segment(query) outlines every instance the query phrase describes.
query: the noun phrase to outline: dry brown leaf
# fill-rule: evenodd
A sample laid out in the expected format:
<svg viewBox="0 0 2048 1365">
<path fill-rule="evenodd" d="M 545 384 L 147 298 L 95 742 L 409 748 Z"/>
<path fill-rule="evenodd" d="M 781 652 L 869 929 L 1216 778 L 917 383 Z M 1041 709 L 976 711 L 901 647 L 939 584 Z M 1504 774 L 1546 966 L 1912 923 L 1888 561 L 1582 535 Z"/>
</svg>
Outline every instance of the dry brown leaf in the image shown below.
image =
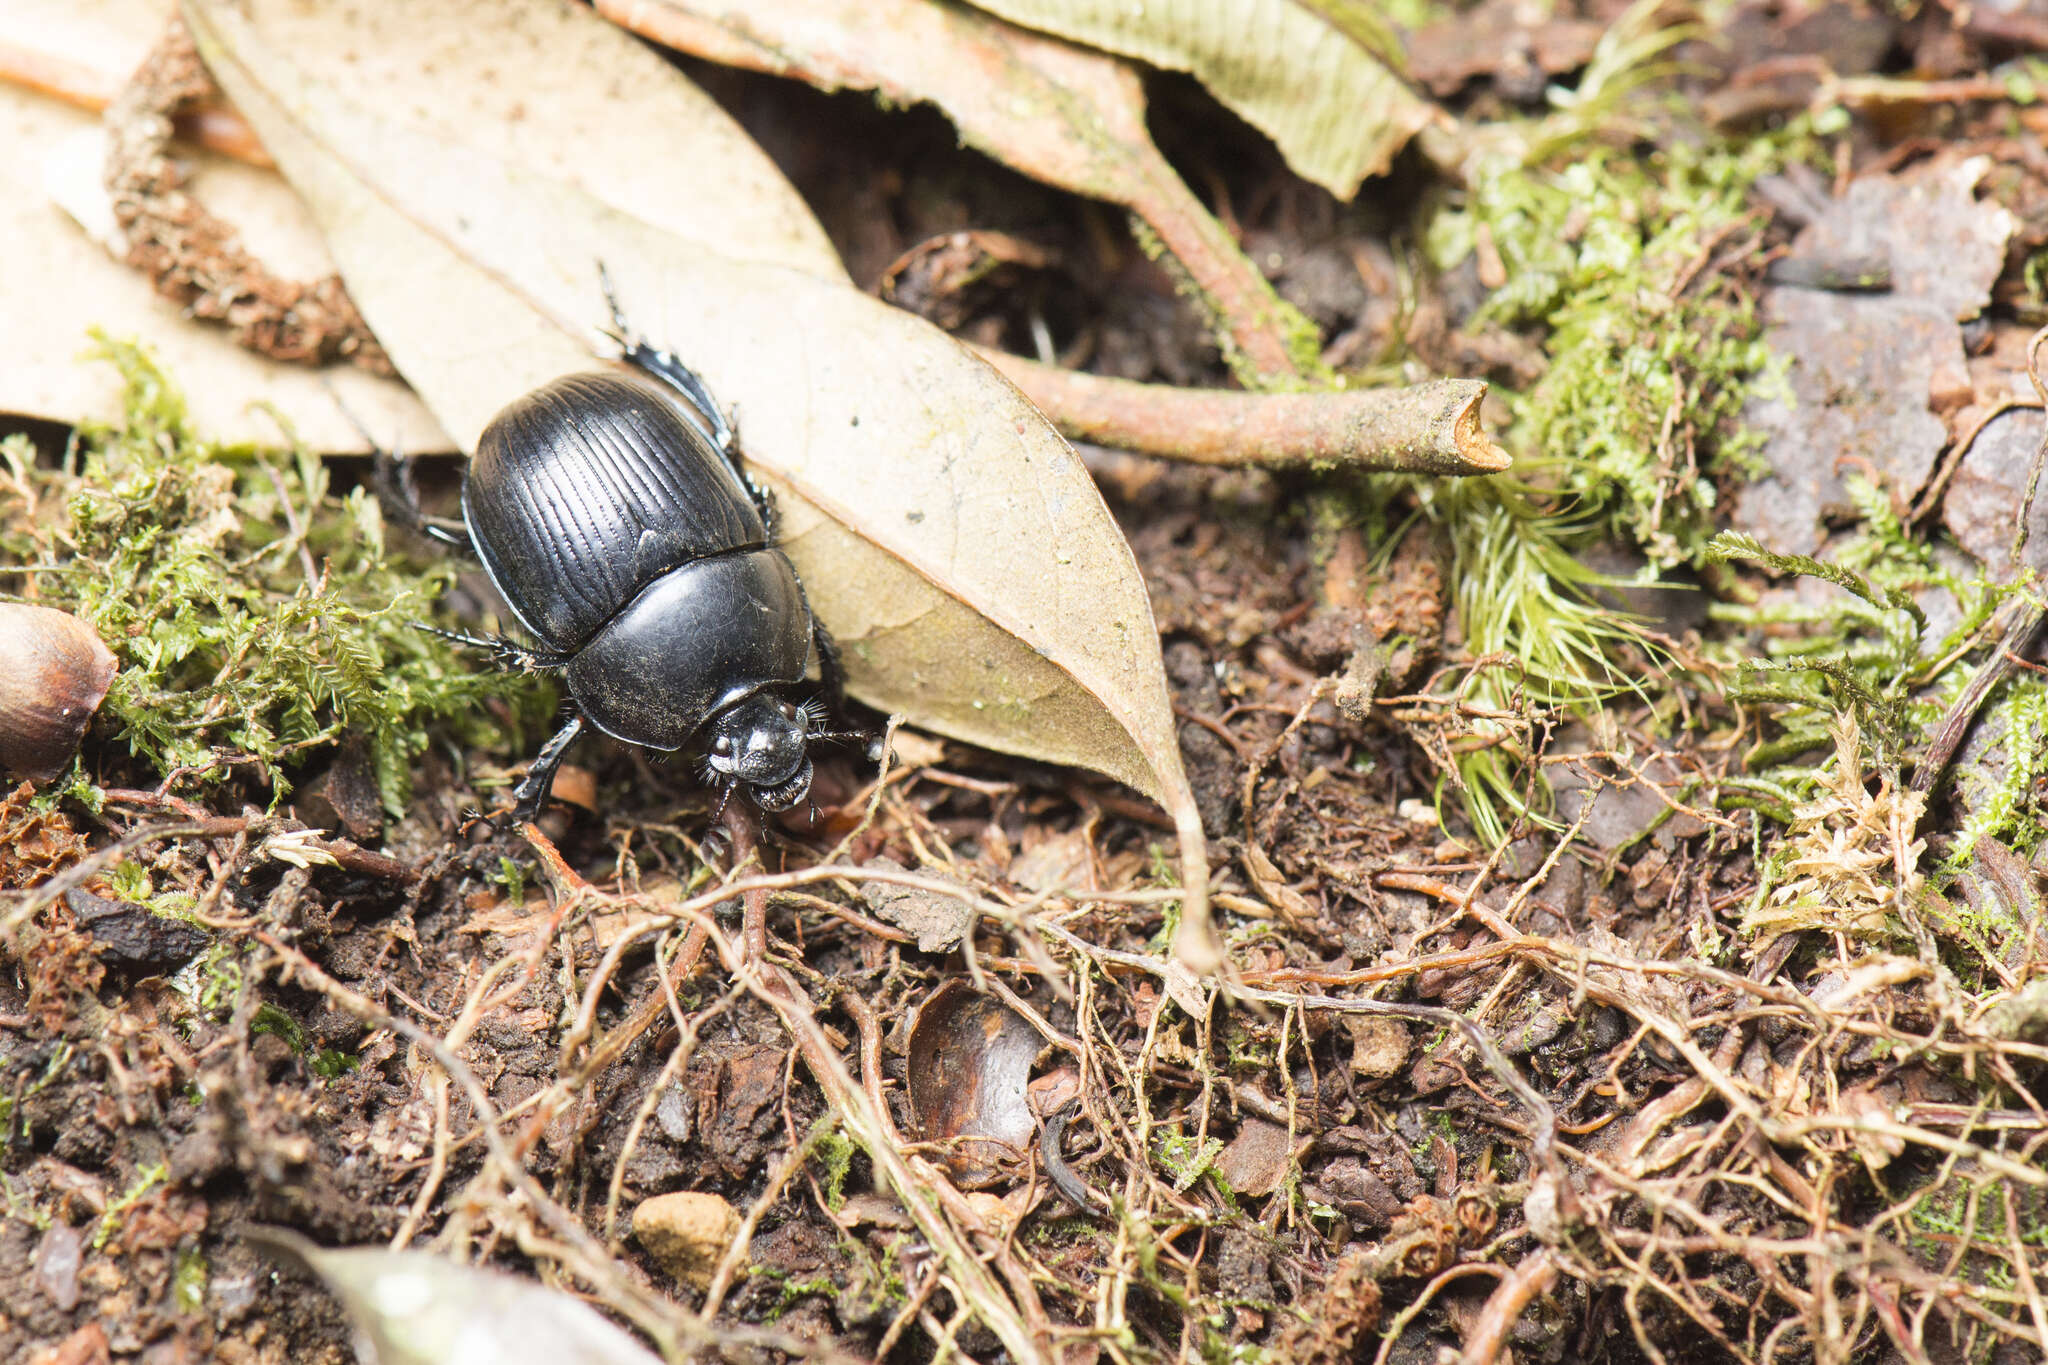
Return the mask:
<svg viewBox="0 0 2048 1365">
<path fill-rule="evenodd" d="M 1292 376 L 1301 368 L 1289 349 L 1288 335 L 1308 330 L 1158 152 L 1145 126 L 1145 91 L 1136 71 L 1122 61 L 1020 28 L 969 8 L 920 0 L 786 0 L 774 5 L 735 7 L 698 0 L 598 0 L 598 10 L 636 33 L 709 59 L 797 78 L 823 89 L 868 89 L 894 104 L 933 103 L 955 124 L 966 143 L 1040 181 L 1126 208 L 1146 221 L 1196 285 L 1228 344 L 1240 353 L 1255 375 Z"/>
<path fill-rule="evenodd" d="M 1361 7 L 1327 0 L 1157 0 L 1135 5 L 1119 0 L 976 0 L 978 6 L 1023 25 L 1169 69 L 1190 72 L 1226 105 L 1273 138 L 1295 172 L 1348 200 L 1365 177 L 1383 172 L 1404 143 L 1432 118 L 1432 107 L 1409 91 L 1359 38 L 1353 20 Z"/>
<path fill-rule="evenodd" d="M 1213 1167 L 1233 1193 L 1241 1197 L 1257 1198 L 1273 1193 L 1285 1179 L 1293 1159 L 1293 1146 L 1288 1128 L 1252 1116 L 1241 1121 L 1238 1132 L 1217 1156 Z"/>
<path fill-rule="evenodd" d="M 1855 507 L 1846 482 L 1853 476 L 1869 479 L 1904 501 L 1919 493 L 1949 435 L 1938 413 L 1959 408 L 1973 393 L 1960 324 L 1986 307 L 2016 221 L 2010 211 L 1975 191 L 1989 164 L 1980 156 L 1962 162 L 1858 179 L 1839 198 L 1816 205 L 1820 215 L 1795 238 L 1790 260 L 1826 263 L 1875 259 L 1887 262 L 1891 284 L 1884 292 L 1857 293 L 1778 285 L 1764 295 L 1767 340 L 1790 361 L 1784 386 L 1758 389 L 1744 411 L 1744 422 L 1761 435 L 1768 474 L 1740 490 L 1730 521 L 1782 553 L 1818 554 L 1832 521 Z"/>
<path fill-rule="evenodd" d="M 992 748 L 1100 770 L 1162 800 L 1180 830 L 1193 942 L 1209 948 L 1201 831 L 1183 771 L 1149 604 L 1133 558 L 1084 467 L 1038 412 L 998 374 L 928 324 L 810 272 L 730 257 L 542 172 L 389 118 L 385 77 L 358 85 L 359 54 L 410 8 L 391 0 L 338 13 L 279 4 L 188 0 L 187 15 L 208 64 L 320 221 L 354 298 L 394 360 L 464 449 L 503 403 L 560 374 L 592 366 L 592 329 L 605 319 L 595 267 L 603 260 L 636 324 L 678 353 L 736 413 L 750 463 L 781 496 L 785 542 L 815 608 L 844 647 L 853 694 L 931 729 Z M 488 8 L 498 28 L 523 33 L 531 15 L 547 15 L 557 66 L 589 60 L 579 95 L 624 89 L 608 43 L 645 51 L 588 11 L 535 0 Z M 424 36 L 413 90 L 463 92 L 480 82 L 473 68 L 508 59 L 465 56 Z M 666 159 L 681 167 L 698 164 L 686 119 L 677 119 Z M 525 90 L 525 117 L 544 128 L 557 122 L 542 90 Z M 637 73 L 612 122 L 627 123 L 647 94 Z M 690 231 L 710 232 L 717 218 L 697 204 Z M 781 256 L 806 234 L 781 228 Z M 423 121 L 460 128 L 446 109 Z"/>
</svg>

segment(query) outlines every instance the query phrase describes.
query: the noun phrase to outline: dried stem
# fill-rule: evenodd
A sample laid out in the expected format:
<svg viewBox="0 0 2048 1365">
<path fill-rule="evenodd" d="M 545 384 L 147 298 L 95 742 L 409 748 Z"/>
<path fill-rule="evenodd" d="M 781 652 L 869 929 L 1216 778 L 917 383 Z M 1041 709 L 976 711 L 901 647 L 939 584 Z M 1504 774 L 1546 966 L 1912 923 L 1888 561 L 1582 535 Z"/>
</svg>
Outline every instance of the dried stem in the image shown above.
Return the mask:
<svg viewBox="0 0 2048 1365">
<path fill-rule="evenodd" d="M 1494 474 L 1509 467 L 1510 457 L 1486 436 L 1479 411 L 1489 386 L 1480 380 L 1443 379 L 1403 388 L 1271 394 L 1185 389 L 1106 378 L 1049 366 L 1004 352 L 977 347 L 977 352 L 1011 379 L 1069 438 L 1201 464 L 1262 467 L 1327 466 L 1440 475 Z"/>
</svg>

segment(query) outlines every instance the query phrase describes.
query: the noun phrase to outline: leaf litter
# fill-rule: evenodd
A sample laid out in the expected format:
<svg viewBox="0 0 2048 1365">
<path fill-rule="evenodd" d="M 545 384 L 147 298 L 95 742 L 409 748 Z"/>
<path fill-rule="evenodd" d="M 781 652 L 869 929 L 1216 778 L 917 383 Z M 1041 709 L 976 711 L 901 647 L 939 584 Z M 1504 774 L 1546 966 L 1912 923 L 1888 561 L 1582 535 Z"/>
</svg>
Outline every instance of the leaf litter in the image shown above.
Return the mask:
<svg viewBox="0 0 2048 1365">
<path fill-rule="evenodd" d="M 1834 137 L 1867 166 L 1862 123 L 1738 147 L 1708 176 L 1657 160 L 1662 116 L 1628 105 L 1631 133 L 1593 158 L 1505 165 L 1446 207 L 1470 252 L 1418 286 L 1475 338 L 1516 331 L 1570 381 L 1532 387 L 1506 436 L 1521 481 L 1465 488 L 1097 462 L 1164 628 L 1180 745 L 1218 853 L 1215 898 L 1233 972 L 1205 980 L 1168 953 L 1181 898 L 1160 813 L 1110 785 L 1060 769 L 923 743 L 914 766 L 825 765 L 819 827 L 732 841 L 733 874 L 699 855 L 703 804 L 675 773 L 602 754 L 595 812 L 552 811 L 527 843 L 456 836 L 519 743 L 331 691 L 258 761 L 216 749 L 197 771 L 101 730 L 70 780 L 0 803 L 10 967 L 0 987 L 7 1349 L 34 1359 L 347 1358 L 336 1309 L 278 1289 L 238 1227 L 284 1223 L 390 1270 L 492 1260 L 591 1296 L 665 1355 L 1176 1359 L 2001 1359 L 2039 1350 L 2042 1217 L 2042 839 L 2032 752 L 2043 698 L 2009 550 L 2035 450 L 1982 415 L 2027 392 L 2026 237 L 2008 243 L 1935 453 L 1916 488 L 1809 463 L 1812 480 L 1841 479 L 1821 540 L 1712 537 L 1746 474 L 1739 400 L 1769 376 L 1750 360 L 1741 306 L 1788 233 L 1751 194 L 1756 177 Z M 295 463 L 212 450 L 155 419 L 156 381 L 131 365 L 130 431 L 160 432 L 163 493 L 124 529 L 234 549 L 212 573 L 235 588 L 179 608 L 203 645 L 277 609 L 307 580 L 298 545 L 317 546 L 344 601 L 370 569 L 330 550 L 362 517 Z M 1000 1105 L 1014 1122 L 1020 1072 L 1035 1125 L 985 1189 L 966 1189 L 907 1101 L 929 1077 L 906 1021 L 943 992 L 1006 1041 Z M 1660 299 L 1725 304 L 1726 356 L 1652 351 L 1670 421 L 1626 419 L 1599 459 L 1631 476 L 1610 491 L 1560 442 L 1592 385 L 1615 328 L 1654 328 Z M 73 608 L 138 540 L 80 537 L 76 465 L 17 443 L 4 522 L 15 566 L 8 589 Z M 298 798 L 378 714 L 400 734 L 415 792 L 374 850 L 300 824 Z M 1576 557 L 1618 535 L 1639 559 L 1687 572 L 1709 610 L 1660 636 L 1614 617 Z M 648 1197 L 688 1189 L 728 1202 L 739 1232 L 683 1283 L 625 1232 Z M 1959 548 L 1932 537 L 1942 493 L 1986 479 L 2009 504 Z M 121 968 L 95 933 L 190 925 L 166 978 Z M 1946 134 L 1964 159 L 2034 109 L 1981 93 Z M 1638 233 L 1543 216 L 1562 182 L 1598 206 L 1647 205 Z M 1252 219 L 1282 235 L 1298 206 L 1276 161 Z M 1974 717 L 1951 782 L 1926 778 L 1937 728 Z M 729 926 L 732 902 L 772 914 L 772 954 L 749 953 Z M 1476 101 L 1530 98 L 1506 62 L 1468 78 Z M 969 918 L 921 949 L 912 896 Z M 1528 246 L 1548 231 L 1578 250 L 1561 287 Z M 1473 756 L 1509 779 L 1489 837 Z M 234 513 L 185 474 L 231 468 Z M 147 632 L 108 644 L 151 679 Z M 1903 156 L 1847 184 L 1932 175 Z M 395 650 L 374 612 L 337 623 Z M 498 1290 L 446 1288 L 459 1319 Z M 287 501 L 305 534 L 259 537 Z M 1992 211 L 1973 199 L 1950 225 L 1967 234 Z M 1484 588 L 1521 579 L 1511 613 Z"/>
</svg>

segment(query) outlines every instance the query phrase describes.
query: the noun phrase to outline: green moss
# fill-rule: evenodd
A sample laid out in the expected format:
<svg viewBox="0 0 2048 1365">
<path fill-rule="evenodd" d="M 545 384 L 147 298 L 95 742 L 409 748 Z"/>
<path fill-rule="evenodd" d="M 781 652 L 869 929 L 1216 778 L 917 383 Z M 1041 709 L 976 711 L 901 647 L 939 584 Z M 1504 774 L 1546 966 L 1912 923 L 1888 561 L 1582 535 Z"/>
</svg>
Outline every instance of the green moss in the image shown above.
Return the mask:
<svg viewBox="0 0 2048 1365">
<path fill-rule="evenodd" d="M 436 729 L 473 741 L 503 742 L 481 704 L 488 695 L 508 695 L 528 714 L 546 705 L 534 683 L 491 674 L 415 627 L 453 580 L 456 566 L 443 560 L 416 571 L 389 562 L 378 506 L 362 489 L 335 496 L 321 460 L 303 445 L 272 452 L 206 441 L 190 424 L 181 394 L 142 348 L 102 339 L 96 352 L 118 368 L 125 383 L 124 420 L 116 427 L 83 430 L 64 471 L 35 470 L 20 445 L 0 452 L 38 507 L 0 493 L 0 556 L 16 565 L 15 582 L 33 581 L 35 601 L 73 611 L 94 625 L 120 661 L 101 714 L 137 759 L 178 786 L 221 781 L 233 767 L 256 773 L 277 801 L 290 791 L 290 773 L 349 735 L 364 743 L 388 810 L 399 815 L 409 794 L 409 768 Z"/>
<path fill-rule="evenodd" d="M 190 1000 L 198 1013 L 209 1020 L 223 1021 L 231 1015 L 243 984 L 243 976 L 240 945 L 224 938 L 212 944 L 173 978 L 173 985 Z"/>
<path fill-rule="evenodd" d="M 830 1300 L 837 1296 L 838 1287 L 828 1274 L 820 1273 L 804 1279 L 797 1279 L 785 1271 L 773 1267 L 755 1266 L 748 1270 L 748 1278 L 774 1285 L 778 1291 L 776 1301 L 765 1310 L 762 1321 L 770 1325 L 775 1324 L 799 1302 L 807 1297 L 818 1297 Z"/>
<path fill-rule="evenodd" d="M 323 1080 L 332 1081 L 354 1070 L 358 1064 L 358 1059 L 336 1049 L 315 1047 L 311 1037 L 297 1020 L 278 1006 L 266 1002 L 258 1007 L 250 1022 L 251 1035 L 271 1034 L 281 1038 L 295 1055 L 303 1059 L 314 1074 Z"/>
<path fill-rule="evenodd" d="M 1758 604 L 1720 603 L 1711 616 L 1744 629 L 1742 641 L 1716 650 L 1722 662 L 1741 668 L 1729 700 L 1756 709 L 1758 738 L 1742 757 L 1753 789 L 1779 798 L 1755 804 L 1773 818 L 1792 826 L 1799 810 L 1839 783 L 1832 729 L 1848 716 L 1863 744 L 1861 785 L 1903 787 L 1902 776 L 1995 653 L 2007 619 L 1998 613 L 2039 596 L 2032 582 L 1996 583 L 1955 556 L 1939 554 L 1902 521 L 1888 494 L 1853 479 L 1848 486 L 1861 520 L 1855 532 L 1838 542 L 1826 562 L 1772 554 L 1738 537 L 1723 537 L 1714 548 L 1783 574 L 1817 578 L 1841 590 L 1811 598 L 1779 594 Z M 2048 826 L 2037 790 L 2045 766 L 2039 744 L 1999 742 L 1998 736 L 2036 736 L 2048 725 L 2048 678 L 2016 669 L 1980 700 L 1974 725 L 1989 740 L 1983 761 L 1965 761 L 1943 777 L 1943 788 L 1957 791 L 1957 819 L 1941 841 L 1916 902 L 1947 963 L 1970 990 L 1996 988 L 1999 947 L 2014 929 L 1974 863 L 1985 840 L 2000 841 L 2028 859 L 2048 840 Z M 1759 903 L 1791 876 L 1786 847 L 1759 847 Z M 1929 633 L 1920 603 L 1945 599 L 1953 606 L 1940 635 Z M 1965 877 L 1979 880 L 1981 910 L 1948 890 Z M 1743 656 L 1758 637 L 1764 640 L 1762 658 Z"/>
<path fill-rule="evenodd" d="M 1439 804 L 1455 792 L 1481 840 L 1498 844 L 1515 817 L 1546 818 L 1549 788 L 1535 764 L 1535 739 L 1560 711 L 1589 717 L 1606 697 L 1639 684 L 1614 662 L 1625 648 L 1655 654 L 1631 621 L 1595 596 L 1611 580 L 1587 567 L 1579 556 L 1598 533 L 1597 521 L 1562 510 L 1554 497 L 1503 476 L 1418 487 L 1418 498 L 1426 513 L 1443 526 L 1454 550 L 1450 586 L 1467 665 L 1438 684 L 1440 693 L 1454 690 L 1462 705 L 1464 732 L 1448 747 L 1431 750 L 1440 770 Z"/>
<path fill-rule="evenodd" d="M 842 1207 L 845 1196 L 845 1185 L 859 1148 L 834 1122 L 822 1121 L 812 1134 L 813 1149 L 824 1171 L 824 1196 L 827 1207 L 836 1211 Z"/>
<path fill-rule="evenodd" d="M 497 869 L 487 875 L 488 882 L 503 887 L 506 901 L 514 907 L 523 906 L 526 888 L 526 869 L 519 863 L 506 855 L 499 855 Z"/>
<path fill-rule="evenodd" d="M 14 1119 L 17 1103 L 33 1098 L 57 1080 L 72 1059 L 75 1050 L 72 1042 L 64 1041 L 58 1044 L 40 1075 L 17 1094 L 0 1096 L 0 1147 L 11 1146 L 17 1136 L 24 1141 L 32 1137 L 24 1114 L 19 1134 L 14 1133 Z"/>
<path fill-rule="evenodd" d="M 96 1222 L 89 1244 L 93 1252 L 101 1251 L 118 1230 L 122 1219 L 127 1212 L 167 1179 L 169 1172 L 167 1164 L 159 1162 L 144 1168 L 138 1172 L 134 1183 L 122 1194 L 108 1204 L 103 1214 Z"/>
<path fill-rule="evenodd" d="M 1587 547 L 1616 540 L 1639 547 L 1655 571 L 1705 560 L 1719 487 L 1747 478 L 1756 441 L 1739 416 L 1757 385 L 1776 382 L 1754 303 L 1740 282 L 1711 267 L 1714 251 L 1749 226 L 1748 194 L 1757 178 L 1811 152 L 1805 127 L 1742 142 L 1717 137 L 1668 112 L 1650 136 L 1635 96 L 1670 68 L 1665 56 L 1687 30 L 1655 27 L 1656 7 L 1641 4 L 1615 25 L 1575 92 L 1553 92 L 1554 114 L 1519 130 L 1496 124 L 1465 163 L 1466 185 L 1427 211 L 1419 227 L 1431 264 L 1446 272 L 1479 258 L 1502 278 L 1468 323 L 1470 329 L 1514 328 L 1539 342 L 1548 364 L 1526 391 L 1506 395 L 1513 421 L 1501 437 L 1516 458 L 1514 476 L 1422 487 L 1421 503 L 1454 544 L 1453 591 L 1471 673 L 1455 679 L 1465 706 L 1488 712 L 1449 760 L 1440 752 L 1441 798 L 1456 791 L 1479 836 L 1490 844 L 1504 837 L 1513 817 L 1546 818 L 1548 793 L 1529 741 L 1561 713 L 1587 718 L 1621 686 L 1647 690 L 1639 666 L 1616 668 L 1624 649 L 1657 658 L 1637 627 L 1599 600 L 1605 580 L 1581 561 Z"/>
<path fill-rule="evenodd" d="M 1155 1153 L 1161 1167 L 1171 1176 L 1173 1189 L 1179 1194 L 1188 1190 L 1205 1174 L 1213 1174 L 1212 1168 L 1224 1145 L 1221 1139 L 1213 1137 L 1199 1140 L 1181 1134 L 1165 1134 L 1159 1138 Z"/>
<path fill-rule="evenodd" d="M 1460 203 L 1427 222 L 1426 245 L 1438 269 L 1455 268 L 1488 241 L 1506 274 L 1474 323 L 1540 328 L 1549 365 L 1527 392 L 1512 396 L 1512 445 L 1522 478 L 1574 499 L 1579 516 L 1599 515 L 1661 565 L 1695 560 L 1711 528 L 1717 477 L 1740 476 L 1755 439 L 1740 427 L 1740 409 L 1771 363 L 1749 295 L 1706 266 L 1712 250 L 1745 225 L 1752 183 L 1805 150 L 1803 136 L 1790 134 L 1745 142 L 1664 140 L 1648 155 L 1599 147 L 1556 167 L 1512 167 L 1476 177 Z"/>
<path fill-rule="evenodd" d="M 1742 669 L 1730 699 L 1763 709 L 1767 728 L 1744 757 L 1750 772 L 1804 801 L 1822 772 L 1830 725 L 1838 714 L 1851 713 L 1870 748 L 1874 769 L 1895 777 L 1908 755 L 1923 745 L 1981 667 L 1992 644 L 1987 631 L 2000 607 L 2034 590 L 2024 584 L 1999 584 L 1940 555 L 1902 523 L 1887 494 L 1854 478 L 1848 486 L 1862 522 L 1826 563 L 1769 553 L 1740 537 L 1721 537 L 1713 552 L 1756 562 L 1777 573 L 1820 578 L 1844 590 L 1817 602 L 1719 603 L 1709 610 L 1713 618 L 1766 636 L 1763 657 L 1743 657 L 1742 646 L 1722 651 L 1723 660 Z M 2033 791 L 2043 763 L 2036 745 L 2003 745 L 2005 762 L 1995 774 L 1967 774 L 1967 810 L 1940 865 L 1946 875 L 1965 869 L 1979 840 L 1994 837 L 2028 851 L 2042 841 L 2041 816 Z M 1986 697 L 1976 724 L 2034 736 L 2048 720 L 2048 679 L 2017 670 Z M 1956 618 L 1940 636 L 1928 636 L 1918 600 L 1942 595 L 1954 601 Z"/>
<path fill-rule="evenodd" d="M 206 1288 L 209 1276 L 208 1264 L 202 1251 L 196 1246 L 188 1246 L 178 1254 L 173 1278 L 171 1299 L 175 1310 L 182 1314 L 193 1314 L 203 1311 Z"/>
<path fill-rule="evenodd" d="M 250 1034 L 255 1035 L 271 1034 L 283 1040 L 294 1054 L 303 1056 L 308 1049 L 309 1039 L 302 1026 L 286 1012 L 274 1004 L 264 1003 L 257 1008 L 250 1021 Z"/>
</svg>

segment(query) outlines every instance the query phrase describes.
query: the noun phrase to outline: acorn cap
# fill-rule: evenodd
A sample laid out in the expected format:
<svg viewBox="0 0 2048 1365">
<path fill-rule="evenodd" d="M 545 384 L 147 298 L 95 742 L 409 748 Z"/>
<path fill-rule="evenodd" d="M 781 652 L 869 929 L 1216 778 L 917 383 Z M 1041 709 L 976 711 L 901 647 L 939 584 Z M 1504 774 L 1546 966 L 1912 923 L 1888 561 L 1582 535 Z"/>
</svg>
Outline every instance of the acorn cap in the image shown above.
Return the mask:
<svg viewBox="0 0 2048 1365">
<path fill-rule="evenodd" d="M 71 760 L 118 667 L 115 657 L 90 626 L 76 617 L 56 609 L 22 604 L 0 604 L 0 769 L 13 776 L 47 780 L 60 774 Z"/>
</svg>

